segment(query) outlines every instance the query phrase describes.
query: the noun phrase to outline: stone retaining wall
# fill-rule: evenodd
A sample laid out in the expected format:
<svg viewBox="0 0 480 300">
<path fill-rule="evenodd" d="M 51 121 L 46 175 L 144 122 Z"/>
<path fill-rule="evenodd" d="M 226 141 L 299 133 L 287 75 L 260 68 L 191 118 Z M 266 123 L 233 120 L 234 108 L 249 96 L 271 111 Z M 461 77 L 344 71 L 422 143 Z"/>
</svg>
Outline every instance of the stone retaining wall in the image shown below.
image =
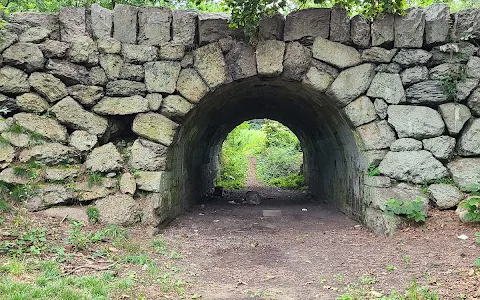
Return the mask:
<svg viewBox="0 0 480 300">
<path fill-rule="evenodd" d="M 345 212 L 364 221 L 377 232 L 391 232 L 395 223 L 382 212 L 388 199 L 412 200 L 419 197 L 443 209 L 456 207 L 465 195 L 459 190 L 477 182 L 480 171 L 480 55 L 477 43 L 480 39 L 480 10 L 467 10 L 451 15 L 447 5 L 433 5 L 424 9 L 412 9 L 404 16 L 387 15 L 371 22 L 359 16 L 349 19 L 342 9 L 308 9 L 263 20 L 259 29 L 259 40 L 254 47 L 244 42 L 241 31 L 227 28 L 228 15 L 117 5 L 113 11 L 93 5 L 89 8 L 64 8 L 58 14 L 38 13 L 19 13 L 9 16 L 0 39 L 0 112 L 4 117 L 0 122 L 0 179 L 27 200 L 31 211 L 71 203 L 92 203 L 98 208 L 103 221 L 124 224 L 141 221 L 156 224 L 179 213 L 212 187 L 221 142 L 233 127 L 247 118 L 273 116 L 291 126 L 303 142 L 308 184 L 317 196 L 334 203 Z M 370 165 L 378 166 L 382 176 L 364 176 Z M 240 101 L 271 99 L 270 106 L 251 102 L 248 107 Z M 221 117 L 225 105 L 231 105 L 228 117 Z"/>
</svg>

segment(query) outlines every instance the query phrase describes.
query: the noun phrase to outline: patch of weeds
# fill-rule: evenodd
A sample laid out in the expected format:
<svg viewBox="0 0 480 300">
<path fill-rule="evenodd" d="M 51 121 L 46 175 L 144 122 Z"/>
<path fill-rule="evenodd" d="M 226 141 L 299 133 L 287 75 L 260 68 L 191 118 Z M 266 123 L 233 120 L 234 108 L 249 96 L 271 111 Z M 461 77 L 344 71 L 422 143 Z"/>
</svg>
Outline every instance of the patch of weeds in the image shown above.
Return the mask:
<svg viewBox="0 0 480 300">
<path fill-rule="evenodd" d="M 105 178 L 103 174 L 95 172 L 94 173 L 90 173 L 88 176 L 88 187 L 91 188 L 96 185 L 100 185 L 103 183 L 104 179 Z"/>
<path fill-rule="evenodd" d="M 9 132 L 18 134 L 23 133 L 27 132 L 26 131 L 26 129 L 16 123 L 15 123 L 11 125 L 9 129 Z"/>
<path fill-rule="evenodd" d="M 394 271 L 396 269 L 394 265 L 389 265 L 386 267 L 387 271 Z"/>
<path fill-rule="evenodd" d="M 83 222 L 75 221 L 77 220 L 72 220 L 70 224 L 70 228 L 68 231 L 69 236 L 68 237 L 69 242 L 73 245 L 75 249 L 79 250 L 83 250 L 88 248 L 91 244 L 106 240 L 107 236 L 106 230 L 101 230 L 93 232 L 87 233 L 82 230 L 84 225 Z"/>
<path fill-rule="evenodd" d="M 443 178 L 442 178 L 434 180 L 434 183 L 437 184 L 446 184 L 455 185 L 455 186 L 457 185 L 455 181 L 454 182 L 453 178 L 449 177 L 445 177 Z"/>
<path fill-rule="evenodd" d="M 371 164 L 368 169 L 368 173 L 367 171 L 368 176 L 379 176 L 381 173 L 378 167 L 377 167 L 372 164 Z"/>
<path fill-rule="evenodd" d="M 10 192 L 9 195 L 11 199 L 18 202 L 22 202 L 25 201 L 35 195 L 37 191 L 35 187 L 36 186 L 34 186 L 30 184 L 20 184 L 13 187 Z"/>
<path fill-rule="evenodd" d="M 430 291 L 428 287 L 423 287 L 419 288 L 415 277 L 413 277 L 409 286 L 407 289 L 406 294 L 406 299 L 417 300 L 438 300 L 439 298 L 438 294 L 434 292 Z"/>
<path fill-rule="evenodd" d="M 409 266 L 411 265 L 411 260 L 409 255 L 408 254 L 404 254 L 403 257 L 403 259 L 406 265 Z"/>
<path fill-rule="evenodd" d="M 142 266 L 146 264 L 151 260 L 147 254 L 137 254 L 135 255 L 129 255 L 124 257 L 124 261 L 128 263 L 132 263 L 137 265 Z"/>
<path fill-rule="evenodd" d="M 182 258 L 182 255 L 175 250 L 171 250 L 170 253 L 169 257 L 172 259 L 178 259 Z"/>
<path fill-rule="evenodd" d="M 359 276 L 359 280 L 362 284 L 366 284 L 371 285 L 376 283 L 377 281 L 378 280 L 374 277 L 365 276 L 361 276 L 360 278 Z"/>
<path fill-rule="evenodd" d="M 152 243 L 152 247 L 153 247 L 155 252 L 162 255 L 166 256 L 167 254 L 167 245 L 163 238 L 156 238 Z"/>
<path fill-rule="evenodd" d="M 0 136 L 0 145 L 9 145 L 10 143 L 10 141 L 4 137 L 2 136 Z"/>
<path fill-rule="evenodd" d="M 421 189 L 422 194 L 429 196 L 428 188 L 428 184 L 422 184 Z"/>
<path fill-rule="evenodd" d="M 448 99 L 448 101 L 452 101 L 457 102 L 459 97 L 457 96 L 458 90 L 457 86 L 459 82 L 464 82 L 467 76 L 466 75 L 465 66 L 457 66 L 452 64 L 448 73 L 445 77 L 441 80 L 443 89 Z"/>
<path fill-rule="evenodd" d="M 12 207 L 5 201 L 6 200 L 0 199 L 0 213 L 8 213 L 12 211 Z"/>
<path fill-rule="evenodd" d="M 104 231 L 107 237 L 115 241 L 128 239 L 129 236 L 127 232 L 122 228 L 117 225 L 113 224 L 111 224 L 107 226 Z"/>
<path fill-rule="evenodd" d="M 90 223 L 94 224 L 98 222 L 99 222 L 99 218 L 100 216 L 98 208 L 97 208 L 94 206 L 88 206 L 86 212 L 87 215 L 89 219 Z"/>
<path fill-rule="evenodd" d="M 14 255 L 18 255 L 28 253 L 28 254 L 39 255 L 43 253 L 47 249 L 46 228 L 37 228 L 35 227 L 23 233 L 18 235 L 15 240 L 11 241 L 0 241 L 0 253 Z"/>
<path fill-rule="evenodd" d="M 15 259 L 11 259 L 4 263 L 5 264 L 0 265 L 0 273 L 4 273 L 15 276 L 19 276 L 23 274 L 25 272 L 26 268 L 23 260 L 20 260 L 16 258 Z"/>
<path fill-rule="evenodd" d="M 422 211 L 423 203 L 420 197 L 413 201 L 407 201 L 399 200 L 392 198 L 386 202 L 386 210 L 388 214 L 393 215 L 401 215 L 405 216 L 409 219 L 413 220 L 416 222 L 424 222 L 427 216 L 426 212 Z"/>
<path fill-rule="evenodd" d="M 464 220 L 468 222 L 479 222 L 480 220 L 480 197 L 475 197 L 470 198 L 463 203 L 464 208 L 468 211 L 464 217 Z"/>
</svg>

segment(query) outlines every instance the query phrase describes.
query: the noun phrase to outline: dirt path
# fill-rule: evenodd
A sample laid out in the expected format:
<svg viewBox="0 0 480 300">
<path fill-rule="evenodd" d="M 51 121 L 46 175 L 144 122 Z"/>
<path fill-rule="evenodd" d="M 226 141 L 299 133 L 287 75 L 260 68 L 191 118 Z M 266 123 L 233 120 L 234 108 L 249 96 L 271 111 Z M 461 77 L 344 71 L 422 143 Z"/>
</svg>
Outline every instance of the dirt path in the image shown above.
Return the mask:
<svg viewBox="0 0 480 300">
<path fill-rule="evenodd" d="M 256 173 L 256 167 L 257 161 L 256 157 L 252 156 L 251 155 L 248 159 L 249 169 L 248 167 L 246 186 L 249 187 L 260 187 L 264 185 L 259 181 L 257 180 Z"/>
<path fill-rule="evenodd" d="M 443 299 L 475 299 L 479 286 L 478 278 L 473 269 L 474 260 L 479 254 L 473 235 L 477 228 L 459 223 L 451 211 L 432 211 L 424 230 L 411 228 L 391 237 L 375 236 L 344 215 L 328 205 L 312 201 L 307 193 L 262 187 L 257 189 L 266 199 L 260 206 L 235 205 L 227 202 L 244 196 L 244 191 L 230 193 L 227 197 L 198 206 L 171 223 L 164 233 L 165 239 L 182 253 L 185 258 L 178 262 L 186 272 L 195 291 L 203 295 L 203 299 L 323 299 L 334 299 L 346 291 L 361 287 L 387 293 L 393 290 L 404 291 L 413 276 L 418 278 L 419 284 L 428 286 L 441 295 Z M 283 217 L 262 217 L 263 209 L 281 209 Z M 469 236 L 469 240 L 461 240 L 456 237 L 461 234 Z"/>
</svg>

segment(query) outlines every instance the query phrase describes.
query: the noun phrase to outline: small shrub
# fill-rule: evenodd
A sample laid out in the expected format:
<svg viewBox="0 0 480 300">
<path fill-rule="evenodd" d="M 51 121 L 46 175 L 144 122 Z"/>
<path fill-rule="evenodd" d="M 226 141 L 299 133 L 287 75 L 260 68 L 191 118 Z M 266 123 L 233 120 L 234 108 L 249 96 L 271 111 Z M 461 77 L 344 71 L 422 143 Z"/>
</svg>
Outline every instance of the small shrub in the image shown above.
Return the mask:
<svg viewBox="0 0 480 300">
<path fill-rule="evenodd" d="M 407 201 L 399 200 L 392 198 L 386 202 L 386 209 L 388 214 L 393 215 L 403 215 L 412 220 L 416 222 L 424 222 L 427 216 L 427 214 L 422 210 L 423 202 L 420 197 L 413 201 Z"/>
<path fill-rule="evenodd" d="M 480 222 L 480 197 L 471 197 L 470 199 L 466 200 L 463 204 L 464 207 L 467 211 L 466 216 L 465 214 L 464 220 L 470 222 Z"/>
<path fill-rule="evenodd" d="M 381 173 L 378 167 L 373 166 L 375 165 L 370 165 L 368 171 L 368 176 L 379 176 Z"/>
<path fill-rule="evenodd" d="M 88 215 L 89 221 L 93 224 L 99 222 L 99 217 L 100 217 L 98 208 L 97 208 L 93 206 L 88 206 L 86 211 L 87 217 Z"/>
<path fill-rule="evenodd" d="M 100 185 L 103 183 L 104 179 L 104 178 L 103 174 L 94 172 L 96 173 L 90 173 L 88 176 L 88 187 L 91 188 L 96 185 Z"/>
<path fill-rule="evenodd" d="M 37 228 L 35 227 L 21 234 L 13 241 L 0 241 L 0 253 L 4 253 L 14 255 L 24 254 L 27 253 L 35 255 L 39 255 L 47 249 L 46 228 Z"/>
</svg>

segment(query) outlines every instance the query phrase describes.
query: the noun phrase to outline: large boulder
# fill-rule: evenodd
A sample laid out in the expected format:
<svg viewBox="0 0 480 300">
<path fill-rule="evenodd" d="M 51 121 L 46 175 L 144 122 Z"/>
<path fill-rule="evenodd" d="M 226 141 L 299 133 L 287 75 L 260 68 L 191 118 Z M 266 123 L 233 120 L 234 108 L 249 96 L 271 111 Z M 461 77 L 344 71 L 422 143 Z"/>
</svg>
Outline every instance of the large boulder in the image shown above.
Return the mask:
<svg viewBox="0 0 480 300">
<path fill-rule="evenodd" d="M 172 30 L 172 42 L 176 44 L 180 44 L 188 46 L 191 46 L 195 44 L 196 31 L 197 27 L 197 12 L 193 11 L 173 11 Z"/>
<path fill-rule="evenodd" d="M 175 91 L 176 87 L 177 80 L 180 73 L 181 67 L 180 62 L 172 61 L 159 61 L 155 62 L 149 62 L 144 65 L 145 69 L 145 80 L 146 88 L 148 92 L 167 93 L 171 94 Z M 209 72 L 208 69 L 204 71 Z"/>
<path fill-rule="evenodd" d="M 421 82 L 411 85 L 406 91 L 406 98 L 407 102 L 415 104 L 440 104 L 448 101 L 448 97 L 444 90 L 442 81 L 436 80 L 429 80 Z"/>
<path fill-rule="evenodd" d="M 229 14 L 223 13 L 218 13 L 200 12 L 198 16 L 198 33 L 199 41 L 200 45 L 206 45 L 206 44 L 218 41 L 223 38 L 227 38 L 229 36 L 230 32 L 228 25 Z"/>
<path fill-rule="evenodd" d="M 213 43 L 199 48 L 194 51 L 194 67 L 210 88 L 215 88 L 225 82 L 229 79 L 228 69 L 222 53 L 222 51 L 218 43 Z M 175 77 L 175 81 L 177 79 L 179 71 L 178 69 L 177 77 Z"/>
<path fill-rule="evenodd" d="M 371 35 L 370 21 L 366 18 L 360 15 L 355 15 L 350 21 L 351 25 L 350 26 L 351 41 L 352 39 L 353 44 L 360 48 L 366 48 L 370 47 Z"/>
<path fill-rule="evenodd" d="M 146 113 L 144 114 L 138 114 L 135 118 L 133 122 L 132 130 L 140 136 L 162 144 L 168 146 L 172 143 L 178 127 L 180 126 L 174 122 L 166 117 L 160 114 L 154 113 Z"/>
<path fill-rule="evenodd" d="M 398 180 L 420 184 L 431 182 L 437 179 L 448 177 L 448 172 L 441 162 L 435 159 L 429 151 L 423 150 L 418 151 L 389 152 L 382 161 L 379 166 L 379 169 L 381 173 Z"/>
<path fill-rule="evenodd" d="M 433 184 L 429 186 L 427 190 L 434 200 L 436 206 L 440 209 L 447 209 L 456 207 L 460 203 L 464 197 L 463 193 L 455 186 L 450 184 L 441 183 L 437 184 Z"/>
<path fill-rule="evenodd" d="M 374 98 L 380 98 L 384 100 L 390 104 L 397 104 L 405 101 L 405 91 L 404 91 L 400 75 L 399 74 L 381 73 L 377 73 L 373 79 L 369 88 L 367 92 L 367 96 Z"/>
<path fill-rule="evenodd" d="M 479 173 L 480 175 L 480 158 L 456 158 L 456 159 L 448 163 L 447 166 L 451 174 L 453 179 L 458 186 L 462 189 L 466 188 L 473 185 L 478 185 L 480 182 Z"/>
<path fill-rule="evenodd" d="M 195 103 L 200 101 L 208 92 L 208 87 L 200 76 L 195 70 L 191 68 L 182 69 L 178 77 L 177 84 L 177 91 L 184 97 L 190 101 Z"/>
<path fill-rule="evenodd" d="M 268 40 L 272 39 L 283 40 L 285 22 L 285 18 L 282 14 L 278 13 L 277 14 L 263 18 L 259 23 L 259 30 L 258 35 L 261 40 Z"/>
<path fill-rule="evenodd" d="M 376 119 L 376 111 L 374 105 L 370 99 L 365 96 L 363 96 L 353 101 L 344 108 L 345 113 L 353 124 L 356 127 L 370 122 Z"/>
<path fill-rule="evenodd" d="M 360 126 L 356 129 L 363 143 L 364 150 L 378 150 L 388 148 L 394 142 L 396 138 L 395 133 L 386 121 L 380 121 L 374 122 Z"/>
<path fill-rule="evenodd" d="M 91 27 L 93 36 L 98 39 L 103 38 L 108 38 L 111 36 L 113 28 L 113 12 L 110 10 L 102 7 L 97 3 L 95 3 L 90 6 Z"/>
<path fill-rule="evenodd" d="M 393 45 L 394 39 L 394 15 L 390 14 L 382 14 L 382 15 L 373 20 L 371 27 L 371 32 L 372 46 L 386 46 Z"/>
<path fill-rule="evenodd" d="M 367 90 L 371 83 L 375 74 L 374 70 L 375 66 L 372 64 L 362 64 L 342 71 L 326 91 L 326 94 L 331 97 L 331 98 L 337 106 L 343 107 L 349 104 L 353 100 L 357 98 Z"/>
<path fill-rule="evenodd" d="M 141 139 L 137 139 L 133 144 L 131 149 L 131 153 L 129 163 L 132 168 L 147 171 L 153 171 L 164 170 L 166 166 L 166 160 L 167 152 L 168 148 L 161 144 L 155 143 L 147 140 Z"/>
<path fill-rule="evenodd" d="M 88 66 L 93 66 L 98 64 L 99 60 L 99 55 L 98 51 L 97 44 L 94 40 L 89 37 L 84 36 L 80 36 L 73 39 L 71 43 L 71 46 L 68 52 L 68 56 L 71 62 L 75 63 L 84 64 Z"/>
<path fill-rule="evenodd" d="M 426 45 L 434 45 L 439 43 L 443 43 L 447 41 L 449 36 L 450 22 L 450 6 L 446 4 L 435 3 L 428 6 L 424 9 L 425 15 L 425 41 Z"/>
<path fill-rule="evenodd" d="M 425 25 L 425 15 L 423 9 L 417 8 L 413 8 L 408 10 L 404 16 L 396 15 L 395 18 L 394 33 L 395 31 L 395 41 L 394 46 L 397 48 L 420 48 L 423 46 Z"/>
<path fill-rule="evenodd" d="M 60 30 L 61 41 L 66 42 L 71 42 L 75 37 L 82 36 L 88 36 L 87 32 L 86 23 L 86 9 L 83 7 L 65 7 L 60 10 L 59 16 Z"/>
<path fill-rule="evenodd" d="M 88 171 L 93 172 L 97 172 L 106 173 L 122 169 L 123 159 L 121 155 L 113 144 L 114 143 L 109 143 L 102 146 L 93 149 L 85 161 L 84 165 Z"/>
<path fill-rule="evenodd" d="M 406 201 L 414 201 L 421 200 L 423 204 L 422 210 L 428 210 L 428 197 L 422 193 L 421 189 L 417 186 L 409 184 L 402 183 L 389 187 L 370 187 L 366 188 L 365 198 L 366 202 L 369 206 L 382 211 L 386 211 L 386 203 L 391 199 Z"/>
<path fill-rule="evenodd" d="M 24 70 L 29 73 L 43 68 L 45 61 L 43 54 L 38 45 L 29 43 L 24 43 L 20 42 L 22 43 L 17 43 L 11 46 L 3 52 L 2 56 L 5 63 Z"/>
<path fill-rule="evenodd" d="M 66 86 L 61 80 L 50 74 L 36 72 L 31 74 L 28 81 L 32 88 L 38 93 L 44 97 L 50 102 L 55 102 L 62 99 L 68 95 Z"/>
<path fill-rule="evenodd" d="M 92 109 L 92 111 L 100 115 L 132 115 L 138 113 L 145 112 L 149 111 L 149 104 L 147 99 L 141 96 L 137 95 L 136 96 L 124 97 L 105 97 L 96 104 Z"/>
<path fill-rule="evenodd" d="M 160 45 L 170 41 L 170 34 L 172 18 L 172 12 L 169 8 L 165 7 L 144 7 L 139 9 L 138 14 L 138 24 L 139 28 L 138 35 L 138 44 L 155 45 Z"/>
<path fill-rule="evenodd" d="M 480 119 L 472 119 L 466 124 L 464 129 L 458 140 L 457 149 L 458 154 L 462 156 L 473 156 L 480 155 Z"/>
<path fill-rule="evenodd" d="M 43 98 L 37 94 L 33 93 L 26 93 L 16 97 L 16 103 L 19 108 L 23 111 L 37 113 L 42 113 L 46 111 L 49 107 L 49 105 L 47 101 Z"/>
<path fill-rule="evenodd" d="M 113 18 L 114 26 L 113 37 L 123 43 L 135 44 L 137 40 L 137 18 L 138 8 L 129 5 L 117 4 L 114 8 L 114 13 Z"/>
<path fill-rule="evenodd" d="M 286 46 L 283 41 L 272 40 L 268 40 L 259 42 L 256 51 L 257 67 L 259 75 L 268 76 L 276 76 L 280 75 L 283 71 L 283 59 Z"/>
<path fill-rule="evenodd" d="M 445 125 L 440 114 L 435 110 L 431 108 L 423 106 L 393 105 L 388 106 L 388 121 L 395 129 L 400 138 L 409 137 L 420 139 L 439 136 L 444 132 Z"/>
<path fill-rule="evenodd" d="M 330 9 L 320 8 L 310 8 L 312 9 L 307 9 L 295 11 L 287 15 L 286 18 L 284 32 L 284 41 L 293 41 L 305 39 L 311 41 L 312 39 L 317 37 L 328 38 L 329 34 L 330 20 Z"/>
<path fill-rule="evenodd" d="M 79 163 L 80 159 L 78 151 L 76 149 L 57 143 L 46 143 L 41 145 L 35 146 L 29 149 L 26 149 L 20 152 L 19 159 L 22 162 L 26 162 L 32 160 L 43 163 L 47 165 L 56 165 L 64 163 L 67 164 L 72 164 Z"/>
<path fill-rule="evenodd" d="M 131 225 L 139 221 L 137 218 L 139 210 L 138 205 L 131 195 L 123 194 L 116 194 L 114 195 L 110 195 L 95 202 L 95 207 L 98 209 L 101 221 L 105 223 L 112 224 L 125 225 L 123 226 Z"/>
<path fill-rule="evenodd" d="M 330 32 L 329 39 L 335 42 L 344 43 L 348 43 L 351 41 L 350 36 L 350 19 L 348 15 L 346 10 L 337 6 L 334 6 L 331 11 Z"/>
<path fill-rule="evenodd" d="M 0 69 L 0 93 L 15 94 L 19 94 L 29 92 L 30 86 L 27 79 L 28 75 L 22 71 L 12 67 L 6 66 Z"/>
<path fill-rule="evenodd" d="M 471 114 L 469 108 L 463 104 L 455 103 L 446 103 L 439 106 L 439 110 L 442 116 L 448 130 L 451 135 L 455 136 L 460 133 L 466 122 L 471 118 Z"/>
<path fill-rule="evenodd" d="M 44 117 L 33 114 L 27 113 L 19 113 L 13 116 L 15 123 L 26 129 L 31 132 L 38 134 L 49 139 L 53 141 L 66 142 L 67 140 L 67 132 L 66 128 L 58 123 L 55 119 L 49 118 Z"/>
<path fill-rule="evenodd" d="M 452 156 L 455 149 L 456 142 L 455 138 L 448 136 L 440 136 L 435 138 L 425 139 L 422 141 L 424 149 L 429 151 L 438 159 L 443 160 L 447 160 Z"/>
<path fill-rule="evenodd" d="M 164 100 L 162 104 L 161 111 L 162 114 L 170 118 L 180 118 L 184 116 L 193 108 L 193 104 L 192 104 L 182 97 L 178 95 L 168 95 Z"/>
<path fill-rule="evenodd" d="M 312 47 L 312 51 L 313 57 L 320 60 L 337 67 L 343 69 L 361 64 L 360 54 L 355 48 L 338 43 L 330 41 L 321 37 L 317 37 L 314 42 Z"/>
</svg>

